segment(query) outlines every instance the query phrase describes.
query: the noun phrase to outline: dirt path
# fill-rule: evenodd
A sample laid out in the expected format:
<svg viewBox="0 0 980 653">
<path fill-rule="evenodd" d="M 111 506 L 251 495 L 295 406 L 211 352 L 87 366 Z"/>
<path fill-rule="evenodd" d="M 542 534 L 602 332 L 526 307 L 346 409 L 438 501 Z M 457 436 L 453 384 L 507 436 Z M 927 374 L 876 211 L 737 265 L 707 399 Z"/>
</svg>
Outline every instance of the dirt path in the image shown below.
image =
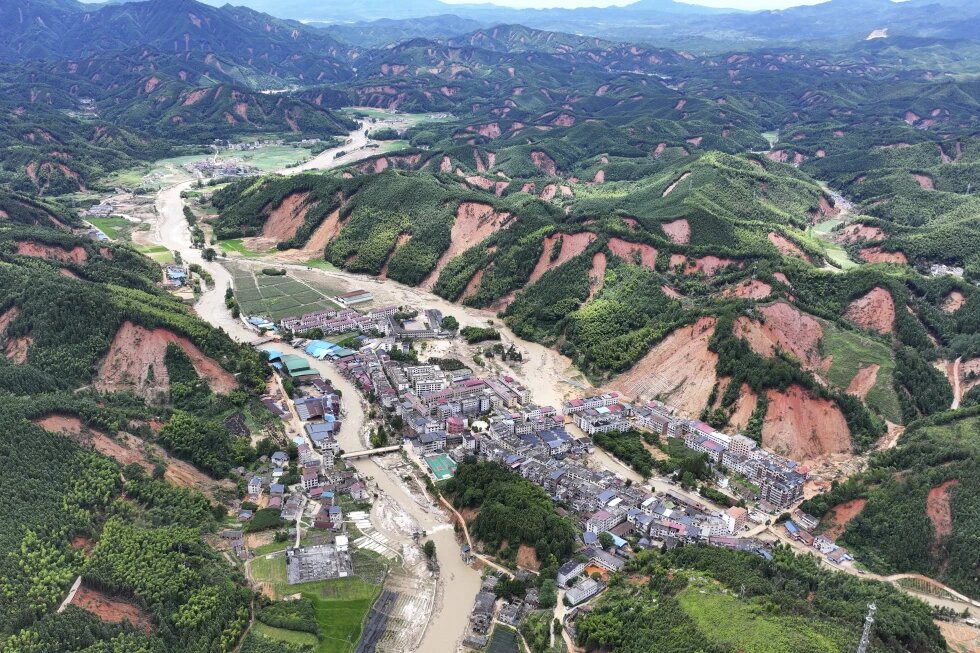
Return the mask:
<svg viewBox="0 0 980 653">
<path fill-rule="evenodd" d="M 961 403 L 962 394 L 960 370 L 962 359 L 962 357 L 958 357 L 953 363 L 952 368 L 951 378 L 953 389 L 953 400 L 950 408 L 954 410 L 959 408 Z"/>
</svg>

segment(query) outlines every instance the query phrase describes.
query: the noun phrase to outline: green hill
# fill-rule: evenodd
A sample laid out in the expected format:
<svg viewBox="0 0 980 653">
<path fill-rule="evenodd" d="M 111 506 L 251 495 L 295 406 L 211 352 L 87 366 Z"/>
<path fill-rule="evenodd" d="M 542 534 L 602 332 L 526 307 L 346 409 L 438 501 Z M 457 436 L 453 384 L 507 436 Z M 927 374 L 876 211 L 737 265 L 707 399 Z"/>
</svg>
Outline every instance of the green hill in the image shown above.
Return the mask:
<svg viewBox="0 0 980 653">
<path fill-rule="evenodd" d="M 644 651 L 653 649 L 681 653 L 740 651 L 747 653 L 794 651 L 813 653 L 846 653 L 860 640 L 867 603 L 874 602 L 878 608 L 870 651 L 943 651 L 946 647 L 925 605 L 882 583 L 871 583 L 823 569 L 813 557 L 797 557 L 787 549 L 777 549 L 771 562 L 752 554 L 704 546 L 687 546 L 662 554 L 646 550 L 629 562 L 623 572 L 613 576 L 608 591 L 599 598 L 594 607 L 576 619 L 576 640 L 588 650 Z"/>
</svg>

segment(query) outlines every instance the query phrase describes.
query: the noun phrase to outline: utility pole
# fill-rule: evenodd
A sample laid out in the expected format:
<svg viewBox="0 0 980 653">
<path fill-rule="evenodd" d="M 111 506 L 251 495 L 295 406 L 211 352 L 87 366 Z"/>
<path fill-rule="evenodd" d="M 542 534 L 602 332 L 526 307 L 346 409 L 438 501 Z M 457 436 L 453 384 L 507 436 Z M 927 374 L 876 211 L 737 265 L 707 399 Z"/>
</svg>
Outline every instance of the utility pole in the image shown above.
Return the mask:
<svg viewBox="0 0 980 653">
<path fill-rule="evenodd" d="M 865 619 L 865 623 L 860 643 L 856 653 L 867 653 L 870 643 L 873 625 L 875 620 L 876 606 L 873 602 L 868 607 L 869 609 Z"/>
</svg>

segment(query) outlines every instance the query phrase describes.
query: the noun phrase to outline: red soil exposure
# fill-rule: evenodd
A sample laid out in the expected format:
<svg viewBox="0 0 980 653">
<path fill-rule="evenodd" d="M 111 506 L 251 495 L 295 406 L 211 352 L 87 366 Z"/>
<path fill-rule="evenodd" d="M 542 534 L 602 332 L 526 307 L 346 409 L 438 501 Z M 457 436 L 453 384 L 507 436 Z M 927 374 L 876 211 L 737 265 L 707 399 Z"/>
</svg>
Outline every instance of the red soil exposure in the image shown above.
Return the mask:
<svg viewBox="0 0 980 653">
<path fill-rule="evenodd" d="M 659 143 L 655 149 L 653 153 L 654 157 L 658 158 L 662 155 L 666 148 L 666 143 Z"/>
<path fill-rule="evenodd" d="M 182 103 L 182 106 L 190 106 L 195 104 L 205 97 L 209 89 L 197 89 L 188 93 Z"/>
<path fill-rule="evenodd" d="M 600 184 L 605 182 L 605 170 L 598 170 L 595 175 L 593 181 L 594 184 Z"/>
<path fill-rule="evenodd" d="M 788 154 L 786 150 L 779 150 L 777 151 L 771 151 L 766 154 L 767 158 L 773 161 L 785 163 L 788 159 Z"/>
<path fill-rule="evenodd" d="M 607 264 L 606 255 L 602 252 L 598 252 L 593 255 L 592 266 L 589 277 L 590 281 L 590 287 L 589 300 L 595 297 L 602 288 L 604 280 Z"/>
<path fill-rule="evenodd" d="M 966 302 L 966 298 L 963 293 L 957 290 L 955 290 L 950 292 L 944 301 L 941 309 L 948 314 L 953 313 L 960 309 Z"/>
<path fill-rule="evenodd" d="M 462 202 L 458 207 L 456 217 L 451 230 L 450 246 L 441 256 L 435 268 L 423 284 L 425 288 L 430 289 L 434 286 L 442 269 L 454 258 L 480 243 L 501 228 L 505 228 L 508 221 L 511 217 L 509 213 L 496 213 L 492 205 L 475 202 Z"/>
<path fill-rule="evenodd" d="M 952 488 L 958 485 L 959 481 L 955 479 L 951 479 L 928 491 L 926 503 L 926 512 L 934 527 L 933 548 L 933 553 L 937 552 L 943 538 L 951 534 L 953 526 L 949 494 Z"/>
<path fill-rule="evenodd" d="M 561 127 L 572 127 L 575 123 L 575 118 L 569 115 L 565 114 L 561 114 L 554 120 L 552 122 L 553 125 Z"/>
<path fill-rule="evenodd" d="M 29 349 L 33 341 L 33 337 L 27 336 L 25 337 L 15 338 L 8 341 L 5 348 L 5 355 L 9 360 L 15 364 L 23 364 L 27 359 Z"/>
<path fill-rule="evenodd" d="M 847 393 L 858 397 L 863 400 L 874 386 L 877 380 L 877 374 L 880 368 L 878 364 L 874 363 L 861 367 L 852 379 L 847 388 Z"/>
<path fill-rule="evenodd" d="M 692 263 L 688 263 L 686 255 L 680 254 L 672 254 L 669 262 L 669 266 L 672 270 L 681 265 L 684 265 L 683 274 L 687 276 L 700 272 L 707 276 L 712 276 L 720 269 L 732 264 L 737 263 L 733 260 L 725 258 L 721 258 L 711 255 L 697 259 Z"/>
<path fill-rule="evenodd" d="M 740 431 L 746 428 L 753 412 L 756 408 L 758 401 L 758 396 L 751 390 L 747 384 L 743 384 L 740 389 L 740 393 L 735 405 L 735 408 L 729 419 L 729 425 L 734 429 Z"/>
<path fill-rule="evenodd" d="M 840 209 L 830 203 L 830 202 L 825 196 L 821 195 L 819 201 L 819 209 L 818 214 L 823 217 L 835 217 L 840 213 Z"/>
<path fill-rule="evenodd" d="M 489 124 L 481 125 L 475 130 L 481 135 L 492 139 L 501 136 L 502 131 L 498 123 L 491 123 Z"/>
<path fill-rule="evenodd" d="M 525 544 L 520 544 L 516 557 L 516 563 L 519 568 L 532 570 L 536 571 L 539 570 L 541 565 L 537 558 L 535 548 Z"/>
<path fill-rule="evenodd" d="M 443 156 L 442 160 L 440 164 L 440 172 L 445 173 L 450 173 L 452 170 L 452 164 L 451 159 L 447 156 Z"/>
<path fill-rule="evenodd" d="M 17 247 L 16 254 L 24 256 L 36 257 L 68 263 L 72 263 L 82 265 L 86 263 L 87 259 L 87 253 L 83 247 L 77 246 L 70 250 L 67 250 L 61 247 L 28 241 L 17 242 Z"/>
<path fill-rule="evenodd" d="M 118 623 L 127 622 L 146 633 L 150 632 L 152 625 L 152 617 L 142 609 L 134 604 L 120 598 L 115 598 L 93 589 L 88 588 L 83 584 L 78 590 L 72 600 L 71 604 L 87 610 L 106 622 L 111 623 Z"/>
<path fill-rule="evenodd" d="M 296 250 L 295 256 L 288 256 L 292 259 L 305 261 L 313 258 L 322 258 L 327 245 L 339 234 L 343 226 L 340 216 L 340 209 L 337 209 L 327 216 L 314 232 L 301 250 Z"/>
<path fill-rule="evenodd" d="M 772 287 L 767 283 L 757 280 L 747 280 L 740 283 L 733 288 L 728 288 L 723 292 L 723 296 L 732 296 L 740 298 L 758 300 L 767 298 L 772 293 Z"/>
<path fill-rule="evenodd" d="M 694 146 L 695 147 L 699 147 L 702 141 L 703 141 L 703 137 L 699 136 L 695 137 L 686 139 L 686 142 Z"/>
<path fill-rule="evenodd" d="M 834 239 L 836 242 L 844 244 L 862 241 L 880 241 L 885 239 L 886 235 L 880 228 L 859 223 L 853 223 L 842 228 L 835 234 Z"/>
<path fill-rule="evenodd" d="M 64 435 L 93 448 L 100 453 L 112 458 L 124 466 L 133 463 L 138 464 L 148 471 L 152 470 L 152 465 L 140 449 L 141 440 L 135 437 L 120 433 L 118 439 L 114 439 L 99 431 L 86 427 L 77 416 L 55 414 L 34 420 L 35 424 L 50 432 Z"/>
<path fill-rule="evenodd" d="M 980 384 L 980 358 L 972 358 L 961 362 L 960 368 L 961 382 L 961 393 L 965 393 L 974 387 Z"/>
<path fill-rule="evenodd" d="M 813 371 L 823 371 L 824 361 L 819 352 L 819 343 L 823 335 L 822 327 L 818 321 L 787 303 L 781 301 L 758 309 L 763 320 L 755 321 L 743 316 L 736 320 L 734 326 L 734 336 L 745 339 L 755 353 L 768 358 L 774 357 L 778 349 L 793 355 L 802 363 L 805 369 Z"/>
<path fill-rule="evenodd" d="M 709 343 L 714 333 L 716 319 L 712 317 L 702 317 L 694 324 L 678 328 L 660 342 L 629 371 L 616 379 L 613 384 L 613 388 L 633 397 L 651 397 L 658 396 L 684 413 L 690 415 L 697 415 L 707 403 L 716 381 L 717 355 L 709 350 Z"/>
<path fill-rule="evenodd" d="M 392 258 L 403 245 L 411 239 L 412 235 L 407 233 L 403 233 L 398 236 L 394 247 L 391 251 L 379 273 L 379 277 L 386 278 L 389 264 Z"/>
<path fill-rule="evenodd" d="M 307 203 L 309 192 L 290 194 L 281 202 L 279 206 L 269 212 L 262 231 L 262 237 L 277 242 L 292 239 L 303 224 L 310 207 Z"/>
<path fill-rule="evenodd" d="M 895 307 L 893 299 L 887 290 L 877 287 L 865 295 L 851 302 L 845 313 L 845 318 L 862 328 L 882 334 L 892 333 L 895 319 Z"/>
<path fill-rule="evenodd" d="M 550 201 L 556 196 L 558 189 L 555 184 L 548 184 L 543 188 L 541 193 L 539 194 L 539 198 L 545 201 Z"/>
<path fill-rule="evenodd" d="M 581 232 L 574 234 L 566 234 L 558 233 L 544 238 L 542 254 L 525 286 L 529 286 L 536 282 L 548 271 L 556 268 L 584 252 L 592 242 L 596 241 L 596 234 L 589 232 Z M 551 260 L 552 248 L 561 238 L 561 248 L 557 258 Z"/>
<path fill-rule="evenodd" d="M 482 267 L 474 275 L 467 284 L 460 298 L 460 301 L 467 299 L 475 294 L 479 287 L 485 271 Z"/>
<path fill-rule="evenodd" d="M 904 253 L 900 252 L 883 252 L 879 246 L 864 248 L 860 250 L 859 255 L 861 259 L 869 263 L 894 263 L 903 265 L 907 265 L 908 261 Z"/>
<path fill-rule="evenodd" d="M 99 376 L 94 385 L 101 392 L 131 391 L 147 399 L 155 399 L 162 393 L 166 393 L 169 386 L 169 377 L 164 360 L 167 343 L 174 343 L 181 347 L 188 356 L 198 374 L 207 381 L 216 393 L 226 394 L 239 386 L 233 375 L 219 366 L 216 362 L 206 356 L 188 339 L 162 328 L 150 330 L 127 321 L 120 327 L 100 368 Z M 152 365 L 153 375 L 149 374 Z"/>
<path fill-rule="evenodd" d="M 622 259 L 628 262 L 634 263 L 638 260 L 641 265 L 650 269 L 654 269 L 658 253 L 656 249 L 647 244 L 634 243 L 613 237 L 609 240 L 608 247 L 613 254 Z"/>
<path fill-rule="evenodd" d="M 662 197 L 666 197 L 683 181 L 688 178 L 692 174 L 689 172 L 685 172 L 676 180 L 667 187 L 662 193 Z"/>
<path fill-rule="evenodd" d="M 913 177 L 922 189 L 931 191 L 936 189 L 932 178 L 926 175 L 913 173 Z"/>
<path fill-rule="evenodd" d="M 792 287 L 792 286 L 785 274 L 781 272 L 777 272 L 772 275 L 780 282 L 787 286 Z"/>
<path fill-rule="evenodd" d="M 1 337 L 7 327 L 19 314 L 19 309 L 15 307 L 12 307 L 0 315 L 0 335 Z"/>
<path fill-rule="evenodd" d="M 799 385 L 792 385 L 784 392 L 767 390 L 768 408 L 763 427 L 763 447 L 798 461 L 805 461 L 835 453 L 846 453 L 851 451 L 851 438 L 844 416 L 835 404 L 825 399 L 817 398 Z"/>
<path fill-rule="evenodd" d="M 676 290 L 665 284 L 661 286 L 661 291 L 666 295 L 674 299 L 679 299 L 684 296 Z"/>
<path fill-rule="evenodd" d="M 857 517 L 861 512 L 866 504 L 867 500 L 862 498 L 858 498 L 838 505 L 830 510 L 827 514 L 823 516 L 823 521 L 829 525 L 823 534 L 830 539 L 835 540 L 843 534 L 848 523 Z"/>
<path fill-rule="evenodd" d="M 526 193 L 533 193 L 535 190 L 535 184 L 532 182 L 524 183 L 521 189 L 521 192 Z"/>
<path fill-rule="evenodd" d="M 666 236 L 672 241 L 677 244 L 688 244 L 690 241 L 691 231 L 690 226 L 687 220 L 682 218 L 671 222 L 662 224 L 661 227 Z"/>
<path fill-rule="evenodd" d="M 557 172 L 557 166 L 554 160 L 544 152 L 540 151 L 533 151 L 531 154 L 531 158 L 534 165 L 544 174 L 550 176 L 556 176 Z"/>
<path fill-rule="evenodd" d="M 768 232 L 768 240 L 776 247 L 783 256 L 797 257 L 806 260 L 807 258 L 804 252 L 794 243 L 780 234 L 775 232 Z"/>
</svg>

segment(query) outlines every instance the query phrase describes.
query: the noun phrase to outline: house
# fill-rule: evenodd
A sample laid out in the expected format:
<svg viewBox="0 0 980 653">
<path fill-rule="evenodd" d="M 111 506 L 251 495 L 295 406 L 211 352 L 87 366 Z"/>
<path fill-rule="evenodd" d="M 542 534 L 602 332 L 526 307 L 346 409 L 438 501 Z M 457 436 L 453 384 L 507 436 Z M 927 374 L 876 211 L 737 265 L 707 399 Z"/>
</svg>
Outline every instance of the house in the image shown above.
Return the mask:
<svg viewBox="0 0 980 653">
<path fill-rule="evenodd" d="M 446 445 L 446 431 L 435 431 L 420 434 L 418 441 L 418 448 L 421 453 L 425 454 L 443 450 Z"/>
<path fill-rule="evenodd" d="M 303 471 L 302 478 L 303 489 L 308 490 L 318 485 L 319 485 L 319 475 L 317 471 L 311 470 Z"/>
<path fill-rule="evenodd" d="M 725 519 L 728 524 L 730 533 L 736 533 L 742 530 L 747 522 L 748 512 L 744 508 L 736 507 L 732 507 L 725 513 Z"/>
<path fill-rule="evenodd" d="M 262 489 L 262 485 L 263 479 L 259 476 L 253 476 L 248 482 L 247 486 L 248 494 L 252 497 L 257 497 L 261 495 Z"/>
<path fill-rule="evenodd" d="M 352 498 L 357 501 L 363 501 L 370 498 L 370 493 L 367 488 L 363 483 L 359 482 L 350 487 L 350 493 Z"/>
<path fill-rule="evenodd" d="M 341 305 L 347 307 L 357 304 L 374 301 L 373 295 L 369 292 L 365 290 L 357 290 L 340 295 L 335 298 L 336 302 Z"/>
<path fill-rule="evenodd" d="M 277 451 L 272 454 L 271 458 L 271 462 L 277 467 L 281 468 L 287 466 L 289 461 L 288 453 L 281 451 Z"/>
<path fill-rule="evenodd" d="M 580 604 L 599 594 L 604 589 L 605 585 L 591 578 L 586 578 L 575 586 L 567 591 L 565 595 L 565 599 L 572 607 Z"/>
<path fill-rule="evenodd" d="M 246 522 L 252 519 L 253 515 L 253 511 L 249 510 L 242 510 L 237 514 L 238 521 L 242 522 Z"/>
<path fill-rule="evenodd" d="M 620 510 L 607 511 L 605 510 L 598 510 L 586 523 L 586 532 L 601 533 L 610 530 L 625 520 L 625 513 Z"/>
<path fill-rule="evenodd" d="M 569 581 L 583 574 L 585 569 L 585 563 L 572 559 L 562 565 L 558 570 L 556 580 L 559 586 L 563 587 L 568 587 Z"/>
</svg>

